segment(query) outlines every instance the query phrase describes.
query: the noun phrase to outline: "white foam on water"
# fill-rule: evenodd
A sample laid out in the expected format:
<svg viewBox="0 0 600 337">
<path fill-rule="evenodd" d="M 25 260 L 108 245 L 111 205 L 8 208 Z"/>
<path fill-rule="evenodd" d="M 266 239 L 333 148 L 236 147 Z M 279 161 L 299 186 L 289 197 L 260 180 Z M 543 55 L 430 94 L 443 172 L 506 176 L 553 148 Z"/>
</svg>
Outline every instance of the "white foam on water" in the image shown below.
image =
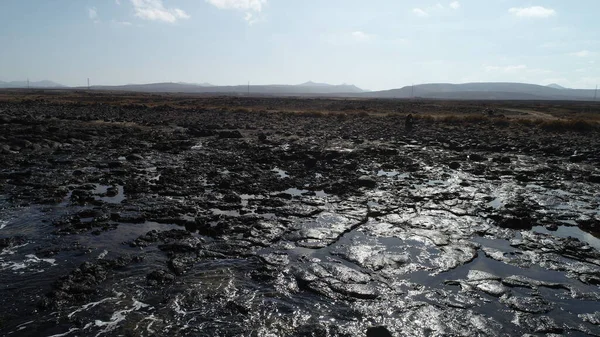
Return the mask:
<svg viewBox="0 0 600 337">
<path fill-rule="evenodd" d="M 9 221 L 4 220 L 0 220 L 0 230 L 1 230 L 7 226 L 8 222 Z"/>
<path fill-rule="evenodd" d="M 16 249 L 21 248 L 29 244 L 27 243 L 24 244 L 11 247 L 5 248 L 1 251 L 0 252 L 0 256 L 9 255 L 13 255 L 16 253 Z"/>
<path fill-rule="evenodd" d="M 59 337 L 66 336 L 76 331 L 78 331 L 81 329 L 77 328 L 71 328 L 70 330 L 64 333 L 59 334 L 55 334 L 47 337 Z"/>
<path fill-rule="evenodd" d="M 138 330 L 143 321 L 150 321 L 146 327 L 146 331 L 150 333 L 152 335 L 156 335 L 156 331 L 152 329 L 152 325 L 156 322 L 160 322 L 161 320 L 157 318 L 156 317 L 154 314 L 149 315 L 151 316 L 146 317 L 139 322 L 137 324 L 134 330 Z"/>
<path fill-rule="evenodd" d="M 105 249 L 102 253 L 101 252 L 97 258 L 99 260 L 104 258 L 108 253 L 107 249 L 106 251 Z"/>
<path fill-rule="evenodd" d="M 0 260 L 0 270 L 6 270 L 8 269 L 14 271 L 21 271 L 29 268 L 35 265 L 38 265 L 44 263 L 50 264 L 50 266 L 56 266 L 56 259 L 41 259 L 36 256 L 37 255 L 31 254 L 26 255 L 24 260 L 20 261 L 8 261 Z M 39 272 L 44 272 L 43 268 L 36 271 Z M 12 251 L 8 254 L 12 255 L 16 252 Z M 5 255 L 6 249 L 0 255 Z M 16 246 L 12 248 L 17 248 Z"/>
<path fill-rule="evenodd" d="M 77 313 L 81 312 L 94 307 L 105 302 L 111 300 L 115 300 L 119 298 L 115 297 L 108 297 L 110 298 L 105 298 L 99 301 L 93 302 L 83 305 L 78 309 L 70 313 L 67 317 L 70 318 Z"/>
<path fill-rule="evenodd" d="M 135 298 L 132 298 L 133 303 L 131 308 L 117 311 L 114 312 L 109 321 L 95 320 L 94 324 L 96 327 L 105 328 L 95 336 L 99 336 L 110 332 L 117 328 L 119 324 L 127 318 L 128 314 L 143 308 L 149 307 L 149 305 L 136 300 Z"/>
</svg>

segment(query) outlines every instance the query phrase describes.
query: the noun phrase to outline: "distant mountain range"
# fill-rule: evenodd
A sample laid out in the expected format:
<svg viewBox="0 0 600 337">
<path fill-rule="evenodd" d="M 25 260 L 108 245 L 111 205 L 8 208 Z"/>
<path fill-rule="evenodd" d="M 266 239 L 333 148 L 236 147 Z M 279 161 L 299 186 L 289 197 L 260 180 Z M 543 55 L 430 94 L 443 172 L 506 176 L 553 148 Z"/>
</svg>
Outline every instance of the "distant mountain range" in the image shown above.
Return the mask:
<svg viewBox="0 0 600 337">
<path fill-rule="evenodd" d="M 239 94 L 248 94 L 275 95 L 315 95 L 354 94 L 363 93 L 363 90 L 353 85 L 333 85 L 321 83 L 306 82 L 298 85 L 252 85 L 222 86 L 216 86 L 206 83 L 200 84 L 178 83 L 133 84 L 120 86 L 93 86 L 92 89 L 97 90 L 122 91 L 153 92 L 166 92 L 173 93 L 177 92 L 192 93 Z"/>
<path fill-rule="evenodd" d="M 596 94 L 595 90 L 577 89 L 569 89 L 556 84 L 552 84 L 545 86 L 530 84 L 501 82 L 497 83 L 491 82 L 457 84 L 441 83 L 423 84 L 395 89 L 379 91 L 367 91 L 350 84 L 334 85 L 309 81 L 305 83 L 294 85 L 257 85 L 217 86 L 207 83 L 178 83 L 168 82 L 164 83 L 134 84 L 115 86 L 92 86 L 91 90 L 145 92 L 158 93 L 194 93 L 236 95 L 249 95 L 296 96 L 324 96 L 368 98 L 398 98 L 402 99 L 413 98 L 437 99 L 476 100 L 593 100 Z M 29 82 L 30 88 L 70 88 L 60 84 L 50 81 Z M 27 88 L 27 81 L 7 82 L 0 81 L 0 88 Z M 76 87 L 75 89 L 87 89 L 87 87 Z"/>
<path fill-rule="evenodd" d="M 29 88 L 65 88 L 66 86 L 47 80 L 41 81 L 29 81 Z M 27 81 L 14 81 L 8 82 L 0 81 L 0 88 L 27 88 L 28 86 Z"/>
<path fill-rule="evenodd" d="M 546 86 L 552 88 L 557 89 L 568 89 L 555 83 L 553 83 Z"/>
<path fill-rule="evenodd" d="M 408 98 L 415 97 L 431 99 L 483 100 L 593 100 L 595 95 L 595 90 L 575 89 L 568 89 L 555 85 L 544 86 L 531 84 L 515 83 L 467 83 L 465 84 L 424 84 L 412 86 L 407 86 L 403 88 L 365 93 L 363 96 L 377 98 Z"/>
</svg>

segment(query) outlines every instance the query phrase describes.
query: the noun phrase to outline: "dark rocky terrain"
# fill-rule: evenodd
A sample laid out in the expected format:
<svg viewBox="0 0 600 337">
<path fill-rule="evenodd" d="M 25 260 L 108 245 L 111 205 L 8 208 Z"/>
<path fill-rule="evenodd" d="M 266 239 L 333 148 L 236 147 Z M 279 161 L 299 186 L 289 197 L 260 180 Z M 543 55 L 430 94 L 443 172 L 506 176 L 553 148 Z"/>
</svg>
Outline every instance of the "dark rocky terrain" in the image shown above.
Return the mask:
<svg viewBox="0 0 600 337">
<path fill-rule="evenodd" d="M 360 101 L 260 98 L 91 95 L 85 94 L 4 92 L 0 100 L 0 334 L 15 336 L 161 335 L 190 336 L 600 336 L 600 135 L 595 121 L 577 125 L 561 118 L 582 110 L 579 116 L 592 116 L 599 107 L 562 103 L 551 106 L 523 103 Z M 415 126 L 405 128 L 405 114 L 415 113 Z M 528 119 L 541 117 L 558 118 L 553 124 Z M 436 110 L 445 117 L 436 120 Z"/>
</svg>

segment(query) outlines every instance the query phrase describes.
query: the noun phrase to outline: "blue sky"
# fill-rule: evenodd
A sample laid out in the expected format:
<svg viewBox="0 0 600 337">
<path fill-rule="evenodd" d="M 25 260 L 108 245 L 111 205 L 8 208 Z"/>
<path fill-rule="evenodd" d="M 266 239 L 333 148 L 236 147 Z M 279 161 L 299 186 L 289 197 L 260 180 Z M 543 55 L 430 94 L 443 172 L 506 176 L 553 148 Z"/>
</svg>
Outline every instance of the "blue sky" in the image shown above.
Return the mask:
<svg viewBox="0 0 600 337">
<path fill-rule="evenodd" d="M 349 83 L 371 90 L 395 88 L 415 83 L 446 82 L 514 81 L 541 84 L 557 83 L 567 87 L 594 88 L 600 81 L 600 27 L 598 20 L 599 0 L 447 0 L 441 1 L 389 0 L 53 0 L 0 0 L 0 80 L 51 80 L 68 85 L 84 85 L 88 76 L 94 84 L 116 84 L 162 82 L 207 82 L 218 85 L 243 84 L 249 80 L 253 84 L 296 84 L 311 80 L 336 84 Z"/>
</svg>

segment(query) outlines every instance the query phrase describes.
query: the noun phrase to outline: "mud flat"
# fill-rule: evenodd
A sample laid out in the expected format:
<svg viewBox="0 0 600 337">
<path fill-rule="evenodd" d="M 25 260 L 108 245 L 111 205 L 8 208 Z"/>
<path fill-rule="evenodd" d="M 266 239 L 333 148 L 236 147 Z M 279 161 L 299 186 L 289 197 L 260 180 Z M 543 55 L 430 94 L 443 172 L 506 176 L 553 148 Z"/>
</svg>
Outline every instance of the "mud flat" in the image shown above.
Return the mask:
<svg viewBox="0 0 600 337">
<path fill-rule="evenodd" d="M 157 336 L 507 336 L 600 335 L 600 134 L 596 127 L 545 130 L 540 124 L 514 122 L 519 116 L 435 120 L 416 118 L 416 125 L 408 131 L 403 124 L 407 113 L 435 115 L 431 102 L 359 101 L 263 98 L 150 96 L 97 94 L 4 92 L 0 99 L 0 334 L 10 336 Z M 435 103 L 444 112 L 478 117 L 490 107 L 475 102 Z M 528 103 L 487 103 L 525 111 L 539 108 Z M 581 107 L 566 104 L 547 111 L 575 111 Z"/>
</svg>

